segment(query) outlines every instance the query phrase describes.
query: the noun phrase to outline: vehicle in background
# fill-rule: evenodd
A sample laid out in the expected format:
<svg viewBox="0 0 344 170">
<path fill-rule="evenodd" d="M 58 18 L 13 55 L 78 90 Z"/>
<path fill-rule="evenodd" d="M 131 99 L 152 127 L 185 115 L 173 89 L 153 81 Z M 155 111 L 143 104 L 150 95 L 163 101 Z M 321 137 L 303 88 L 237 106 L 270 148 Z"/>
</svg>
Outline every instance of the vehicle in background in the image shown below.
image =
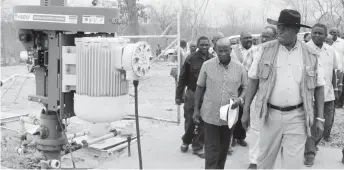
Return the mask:
<svg viewBox="0 0 344 170">
<path fill-rule="evenodd" d="M 168 49 L 164 51 L 163 50 L 161 55 L 160 58 L 161 59 L 165 60 L 164 61 L 168 60 L 170 56 L 172 56 L 175 50 L 176 49 Z"/>
<path fill-rule="evenodd" d="M 234 35 L 232 36 L 224 38 L 227 39 L 229 42 L 230 40 L 231 45 L 239 44 L 240 42 L 240 35 Z M 256 43 L 259 44 L 261 43 L 261 34 L 252 34 L 252 38 L 256 40 L 254 41 L 258 42 Z"/>
</svg>

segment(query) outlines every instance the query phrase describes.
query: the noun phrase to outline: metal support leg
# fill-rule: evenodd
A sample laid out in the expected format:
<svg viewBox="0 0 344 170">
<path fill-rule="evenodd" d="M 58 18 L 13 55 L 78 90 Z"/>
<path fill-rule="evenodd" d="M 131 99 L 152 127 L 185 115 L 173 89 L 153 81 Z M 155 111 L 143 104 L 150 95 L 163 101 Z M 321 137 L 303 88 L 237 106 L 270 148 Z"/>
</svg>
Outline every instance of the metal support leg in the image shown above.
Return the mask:
<svg viewBox="0 0 344 170">
<path fill-rule="evenodd" d="M 140 169 L 144 169 L 142 167 L 142 157 L 141 150 L 140 133 L 139 123 L 138 108 L 138 91 L 137 89 L 139 82 L 138 80 L 134 80 L 133 83 L 135 90 L 135 114 L 136 124 L 137 140 L 138 147 L 139 161 L 139 165 Z"/>
<path fill-rule="evenodd" d="M 132 156 L 131 155 L 131 143 L 132 137 L 130 136 L 127 137 L 128 147 L 128 157 Z"/>
</svg>

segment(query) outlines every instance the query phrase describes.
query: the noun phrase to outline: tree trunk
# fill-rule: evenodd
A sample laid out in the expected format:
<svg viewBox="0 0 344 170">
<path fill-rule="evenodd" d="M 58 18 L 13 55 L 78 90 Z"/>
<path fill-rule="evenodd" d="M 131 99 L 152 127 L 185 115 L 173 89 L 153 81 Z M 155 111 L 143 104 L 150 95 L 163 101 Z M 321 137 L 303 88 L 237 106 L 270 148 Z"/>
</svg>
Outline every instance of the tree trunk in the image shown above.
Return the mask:
<svg viewBox="0 0 344 170">
<path fill-rule="evenodd" d="M 139 33 L 138 17 L 137 12 L 136 4 L 136 0 L 127 0 L 129 12 L 129 26 L 130 34 L 133 35 L 138 35 Z"/>
</svg>

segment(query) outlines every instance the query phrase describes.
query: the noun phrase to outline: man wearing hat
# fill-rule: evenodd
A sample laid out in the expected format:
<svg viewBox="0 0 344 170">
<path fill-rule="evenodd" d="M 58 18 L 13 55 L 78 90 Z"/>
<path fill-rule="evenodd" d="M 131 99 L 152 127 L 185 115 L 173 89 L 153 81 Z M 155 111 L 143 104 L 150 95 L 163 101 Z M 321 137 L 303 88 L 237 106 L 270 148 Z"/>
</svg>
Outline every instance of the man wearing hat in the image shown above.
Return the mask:
<svg viewBox="0 0 344 170">
<path fill-rule="evenodd" d="M 325 82 L 323 70 L 319 58 L 319 52 L 297 39 L 297 35 L 301 27 L 311 28 L 308 26 L 300 24 L 301 17 L 298 11 L 287 9 L 281 11 L 278 21 L 266 20 L 273 25 L 277 25 L 277 39 L 263 44 L 258 56 L 253 62 L 249 71 L 249 86 L 246 93 L 245 100 L 244 113 L 241 120 L 244 128 L 248 128 L 250 116 L 250 106 L 255 95 L 256 95 L 255 106 L 255 110 L 261 119 L 262 123 L 260 133 L 259 154 L 257 164 L 257 169 L 273 169 L 278 154 L 281 150 L 282 165 L 281 169 L 300 169 L 303 165 L 304 151 L 307 138 L 311 136 L 310 126 L 314 126 L 315 130 L 315 136 L 321 136 L 324 128 L 324 117 L 323 113 L 324 103 L 324 88 Z"/>
</svg>

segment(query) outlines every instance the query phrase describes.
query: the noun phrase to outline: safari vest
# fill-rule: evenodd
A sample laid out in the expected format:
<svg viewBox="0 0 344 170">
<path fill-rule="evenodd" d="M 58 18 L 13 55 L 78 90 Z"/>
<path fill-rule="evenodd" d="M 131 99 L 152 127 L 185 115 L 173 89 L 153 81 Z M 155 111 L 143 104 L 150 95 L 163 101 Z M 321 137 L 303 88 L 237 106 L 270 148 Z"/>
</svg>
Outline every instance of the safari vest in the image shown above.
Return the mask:
<svg viewBox="0 0 344 170">
<path fill-rule="evenodd" d="M 257 75 L 259 79 L 259 86 L 255 106 L 256 110 L 259 114 L 263 121 L 265 121 L 268 115 L 267 108 L 268 108 L 267 104 L 275 84 L 276 78 L 277 67 L 276 66 L 276 57 L 278 53 L 280 45 L 277 39 L 263 44 L 262 47 L 262 54 L 261 59 L 258 64 Z M 315 88 L 317 84 L 317 80 L 318 60 L 319 56 L 317 52 L 313 49 L 307 46 L 305 43 L 301 42 L 303 62 L 303 68 L 302 78 L 300 86 L 301 91 L 301 95 L 303 102 L 303 106 L 305 111 L 307 134 L 309 136 L 311 135 L 310 128 L 312 126 L 314 119 L 314 103 L 313 99 Z"/>
</svg>

